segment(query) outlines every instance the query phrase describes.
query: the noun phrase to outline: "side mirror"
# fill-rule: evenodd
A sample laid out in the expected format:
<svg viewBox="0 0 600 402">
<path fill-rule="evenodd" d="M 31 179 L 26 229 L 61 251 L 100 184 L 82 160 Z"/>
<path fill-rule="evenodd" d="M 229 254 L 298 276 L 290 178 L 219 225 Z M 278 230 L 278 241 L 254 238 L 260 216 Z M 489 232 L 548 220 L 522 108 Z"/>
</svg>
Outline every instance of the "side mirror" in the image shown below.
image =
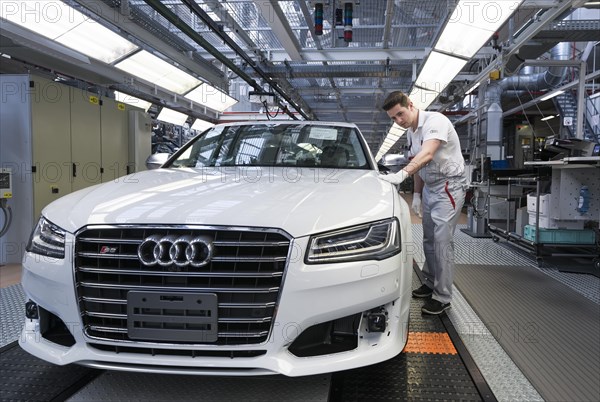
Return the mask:
<svg viewBox="0 0 600 402">
<path fill-rule="evenodd" d="M 157 169 L 161 167 L 169 158 L 171 154 L 165 153 L 156 153 L 151 155 L 146 159 L 145 164 L 147 169 L 150 170 Z"/>
<path fill-rule="evenodd" d="M 390 171 L 390 169 L 386 166 L 380 163 L 378 163 L 377 166 L 380 173 L 384 173 L 382 172 L 389 173 Z"/>
</svg>

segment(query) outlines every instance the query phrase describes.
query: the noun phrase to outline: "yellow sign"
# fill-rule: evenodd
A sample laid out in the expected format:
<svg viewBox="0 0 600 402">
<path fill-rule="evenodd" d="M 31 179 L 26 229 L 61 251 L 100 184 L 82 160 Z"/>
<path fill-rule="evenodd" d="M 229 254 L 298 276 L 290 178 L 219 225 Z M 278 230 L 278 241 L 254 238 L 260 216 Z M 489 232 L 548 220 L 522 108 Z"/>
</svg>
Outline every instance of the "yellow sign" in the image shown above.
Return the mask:
<svg viewBox="0 0 600 402">
<path fill-rule="evenodd" d="M 4 192 L 2 198 L 12 198 L 12 193 L 10 192 Z"/>
<path fill-rule="evenodd" d="M 99 98 L 95 96 L 89 96 L 89 102 L 93 104 L 99 104 Z"/>
<path fill-rule="evenodd" d="M 117 103 L 117 106 L 118 110 L 125 111 L 125 104 L 121 103 Z"/>
</svg>

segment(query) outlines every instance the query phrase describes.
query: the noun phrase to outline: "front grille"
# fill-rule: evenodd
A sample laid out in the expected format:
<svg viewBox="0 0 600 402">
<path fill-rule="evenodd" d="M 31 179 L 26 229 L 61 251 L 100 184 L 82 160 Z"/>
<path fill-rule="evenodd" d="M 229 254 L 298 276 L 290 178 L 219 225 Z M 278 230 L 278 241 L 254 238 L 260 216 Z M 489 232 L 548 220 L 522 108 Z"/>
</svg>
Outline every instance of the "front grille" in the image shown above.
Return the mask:
<svg viewBox="0 0 600 402">
<path fill-rule="evenodd" d="M 86 335 L 97 339 L 121 341 L 140 341 L 130 337 L 131 323 L 128 330 L 128 295 L 129 291 L 163 293 L 171 297 L 175 294 L 217 294 L 217 329 L 216 340 L 199 337 L 197 342 L 190 342 L 189 336 L 179 343 L 222 345 L 259 344 L 266 341 L 272 327 L 290 246 L 290 238 L 276 229 L 223 228 L 150 227 L 90 226 L 76 235 L 75 268 L 76 290 Z M 169 265 L 144 266 L 138 257 L 138 246 L 147 238 L 154 235 L 179 237 L 183 236 L 208 238 L 212 240 L 214 251 L 209 264 L 200 267 Z M 196 318 L 190 310 L 170 310 L 159 308 L 146 312 L 153 322 L 135 325 L 151 326 L 148 333 L 169 331 L 180 334 L 195 334 L 200 325 L 190 323 Z M 178 343 L 177 340 L 151 339 L 145 337 L 144 341 Z M 181 322 L 173 322 L 172 315 L 182 315 Z"/>
</svg>

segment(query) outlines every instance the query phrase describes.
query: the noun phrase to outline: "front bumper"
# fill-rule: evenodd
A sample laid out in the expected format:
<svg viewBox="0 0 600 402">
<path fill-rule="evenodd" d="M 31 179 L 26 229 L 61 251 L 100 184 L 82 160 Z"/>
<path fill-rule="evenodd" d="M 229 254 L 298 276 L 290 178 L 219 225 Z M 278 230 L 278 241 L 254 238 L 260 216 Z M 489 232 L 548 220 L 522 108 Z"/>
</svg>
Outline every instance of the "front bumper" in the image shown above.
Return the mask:
<svg viewBox="0 0 600 402">
<path fill-rule="evenodd" d="M 39 319 L 27 319 L 20 340 L 21 347 L 33 355 L 55 364 L 62 365 L 74 363 L 94 367 L 121 370 L 162 373 L 232 375 L 281 374 L 289 376 L 302 376 L 350 369 L 384 361 L 400 353 L 407 339 L 412 269 L 412 260 L 403 252 L 386 260 L 314 265 L 305 265 L 300 257 L 290 259 L 274 322 L 267 341 L 260 344 L 231 346 L 219 346 L 207 344 L 178 344 L 143 342 L 116 342 L 90 339 L 84 333 L 75 290 L 72 263 L 69 259 L 51 260 L 29 253 L 25 255 L 23 263 L 24 270 L 22 283 L 28 298 L 63 322 L 75 341 L 68 347 L 51 341 L 42 335 L 43 329 Z M 289 347 L 300 334 L 311 326 L 368 311 L 381 306 L 388 312 L 386 332 L 368 332 L 365 318 L 360 320 L 356 348 L 342 352 L 306 357 L 297 357 L 289 351 Z M 261 355 L 250 357 L 237 357 L 205 356 L 119 352 L 102 350 L 92 344 L 175 351 L 189 350 L 214 351 L 257 351 Z M 306 239 L 294 239 L 295 250 L 306 250 Z M 67 244 L 74 242 L 74 238 L 67 238 Z"/>
</svg>

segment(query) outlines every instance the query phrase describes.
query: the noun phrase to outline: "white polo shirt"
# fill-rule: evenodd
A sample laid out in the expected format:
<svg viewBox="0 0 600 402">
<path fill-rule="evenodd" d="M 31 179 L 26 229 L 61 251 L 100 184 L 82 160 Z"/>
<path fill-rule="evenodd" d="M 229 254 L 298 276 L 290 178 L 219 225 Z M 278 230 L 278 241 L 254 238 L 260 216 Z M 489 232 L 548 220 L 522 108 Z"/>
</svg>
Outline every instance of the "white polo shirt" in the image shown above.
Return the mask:
<svg viewBox="0 0 600 402">
<path fill-rule="evenodd" d="M 436 139 L 442 141 L 432 160 L 425 166 L 419 170 L 419 174 L 426 184 L 434 184 L 451 179 L 459 179 L 463 177 L 464 173 L 465 162 L 461 150 L 460 142 L 457 134 L 450 120 L 445 116 L 438 112 L 430 112 L 419 109 L 418 122 L 418 126 L 416 130 L 409 128 L 407 131 L 410 147 L 409 155 L 414 157 L 421 149 L 422 143 L 431 139 Z"/>
</svg>

